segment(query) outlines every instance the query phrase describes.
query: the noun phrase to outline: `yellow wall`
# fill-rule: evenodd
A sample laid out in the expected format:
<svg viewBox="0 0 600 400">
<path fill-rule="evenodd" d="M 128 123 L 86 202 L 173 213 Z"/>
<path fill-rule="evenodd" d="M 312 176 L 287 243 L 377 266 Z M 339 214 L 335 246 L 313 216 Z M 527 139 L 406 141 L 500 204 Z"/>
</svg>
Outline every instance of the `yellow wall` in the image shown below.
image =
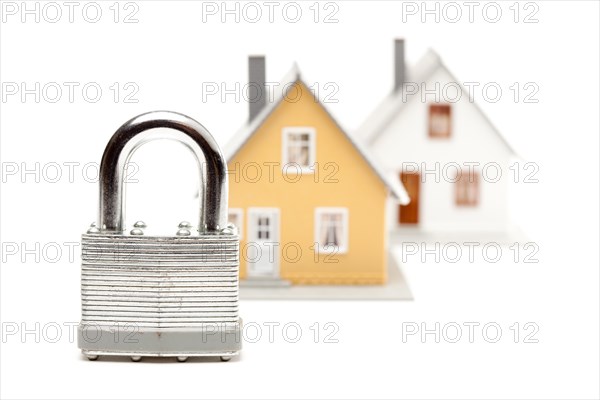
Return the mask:
<svg viewBox="0 0 600 400">
<path fill-rule="evenodd" d="M 248 237 L 248 207 L 268 207 L 280 209 L 280 244 L 277 255 L 281 254 L 281 247 L 287 243 L 296 242 L 302 250 L 302 256 L 298 262 L 292 263 L 280 257 L 280 276 L 295 283 L 312 284 L 365 284 L 382 283 L 386 281 L 387 269 L 385 219 L 385 208 L 387 188 L 304 85 L 299 82 L 295 88 L 302 91 L 298 102 L 282 101 L 248 140 L 229 163 L 230 198 L 229 207 L 243 209 L 243 239 L 241 243 L 240 275 L 242 279 L 246 277 L 247 263 L 245 259 L 246 241 Z M 319 164 L 318 184 L 312 174 L 302 175 L 297 183 L 286 182 L 282 173 L 282 128 L 290 126 L 307 126 L 316 128 L 316 160 Z M 347 253 L 328 256 L 337 263 L 325 262 L 326 255 L 320 254 L 316 256 L 313 250 L 316 207 L 346 207 L 349 211 L 349 241 Z M 327 183 L 325 177 L 334 171 L 332 167 L 324 169 L 327 162 L 335 163 L 340 167 L 334 177 L 338 183 Z M 269 183 L 269 169 L 264 162 L 278 162 L 273 179 Z M 256 169 L 252 165 L 257 162 L 262 168 L 262 177 L 256 182 L 249 182 L 255 178 Z M 290 247 L 290 257 L 295 258 L 295 253 Z M 250 179 L 244 179 L 244 169 Z"/>
</svg>

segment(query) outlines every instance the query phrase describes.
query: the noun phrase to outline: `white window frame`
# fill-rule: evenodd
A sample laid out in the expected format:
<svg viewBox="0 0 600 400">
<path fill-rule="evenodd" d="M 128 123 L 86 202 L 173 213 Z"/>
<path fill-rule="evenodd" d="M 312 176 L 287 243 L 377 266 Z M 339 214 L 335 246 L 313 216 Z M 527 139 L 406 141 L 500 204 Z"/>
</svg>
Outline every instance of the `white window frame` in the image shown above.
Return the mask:
<svg viewBox="0 0 600 400">
<path fill-rule="evenodd" d="M 244 225 L 244 210 L 241 208 L 229 208 L 228 213 L 228 222 L 232 222 L 233 221 L 229 221 L 229 215 L 236 215 L 237 219 L 239 222 L 239 224 L 235 226 L 238 228 L 239 236 L 239 240 L 243 239 Z"/>
<path fill-rule="evenodd" d="M 248 240 L 253 241 L 259 238 L 254 238 L 256 231 L 257 225 L 256 220 L 256 216 L 262 214 L 270 214 L 274 216 L 273 232 L 273 236 L 265 242 L 278 242 L 280 234 L 280 215 L 281 213 L 279 208 L 271 207 L 252 207 L 247 210 L 248 218 L 248 224 L 247 228 Z"/>
<path fill-rule="evenodd" d="M 429 103 L 428 108 L 428 135 L 429 139 L 451 139 L 453 136 L 453 108 L 451 103 Z M 443 107 L 448 109 L 448 113 L 443 115 L 447 117 L 447 134 L 443 135 L 435 134 L 437 135 L 432 135 L 431 125 L 432 123 L 432 118 L 431 109 L 434 107 Z"/>
<path fill-rule="evenodd" d="M 294 167 L 288 168 L 287 166 L 289 162 L 288 157 L 289 135 L 292 134 L 309 134 L 309 155 L 308 166 L 300 166 L 300 172 L 303 174 L 314 174 L 314 167 L 316 160 L 316 132 L 315 128 L 311 127 L 293 126 L 295 127 L 284 127 L 282 130 L 282 171 L 290 174 L 298 170 Z"/>
<path fill-rule="evenodd" d="M 458 171 L 456 182 L 455 180 L 455 207 L 476 207 L 480 204 L 481 188 L 481 173 L 477 170 L 465 170 Z M 459 202 L 459 190 L 466 190 L 466 196 L 460 195 L 461 202 Z M 469 198 L 474 195 L 474 200 Z"/>
<path fill-rule="evenodd" d="M 348 252 L 349 248 L 349 212 L 348 208 L 342 207 L 317 207 L 315 210 L 314 235 L 315 250 L 319 253 L 328 254 L 344 254 Z M 342 231 L 341 244 L 337 249 L 331 246 L 322 246 L 319 238 L 322 226 L 322 216 L 325 214 L 331 214 L 334 213 L 342 214 Z"/>
</svg>

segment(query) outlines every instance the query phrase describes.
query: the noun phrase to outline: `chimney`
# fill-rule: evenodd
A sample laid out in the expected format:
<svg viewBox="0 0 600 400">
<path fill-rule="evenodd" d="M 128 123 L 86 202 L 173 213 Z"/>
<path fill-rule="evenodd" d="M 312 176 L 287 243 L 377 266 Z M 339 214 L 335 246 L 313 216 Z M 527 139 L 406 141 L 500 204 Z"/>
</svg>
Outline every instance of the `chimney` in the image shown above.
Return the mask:
<svg viewBox="0 0 600 400">
<path fill-rule="evenodd" d="M 265 56 L 250 56 L 248 60 L 249 74 L 248 90 L 249 112 L 249 122 L 251 122 L 261 111 L 267 103 L 267 91 L 265 86 L 266 80 Z"/>
<path fill-rule="evenodd" d="M 404 39 L 395 39 L 394 48 L 394 73 L 395 77 L 394 86 L 394 91 L 397 91 L 402 88 L 402 87 L 405 82 L 405 71 L 404 48 Z"/>
</svg>

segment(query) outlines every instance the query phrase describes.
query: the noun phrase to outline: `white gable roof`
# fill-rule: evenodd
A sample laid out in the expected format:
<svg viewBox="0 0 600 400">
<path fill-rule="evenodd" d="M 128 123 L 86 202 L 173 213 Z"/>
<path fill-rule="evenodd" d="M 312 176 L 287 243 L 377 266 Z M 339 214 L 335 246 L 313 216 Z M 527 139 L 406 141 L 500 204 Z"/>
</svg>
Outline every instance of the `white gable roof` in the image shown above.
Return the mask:
<svg viewBox="0 0 600 400">
<path fill-rule="evenodd" d="M 387 95 L 354 134 L 360 141 L 366 145 L 372 145 L 386 128 L 398 114 L 402 112 L 406 103 L 412 101 L 415 96 L 411 96 L 408 100 L 403 99 L 402 90 L 396 90 Z M 447 74 L 451 76 L 453 81 L 459 84 L 464 92 L 468 92 L 443 63 L 439 55 L 434 50 L 429 49 L 413 68 L 408 69 L 406 77 L 406 82 L 413 82 L 419 85 L 427 80 L 440 68 L 444 69 Z M 473 102 L 474 107 L 483 117 L 489 125 L 494 133 L 498 136 L 510 153 L 515 154 L 513 149 L 477 104 Z"/>
<path fill-rule="evenodd" d="M 300 71 L 298 66 L 295 62 L 291 69 L 280 82 L 280 84 L 275 88 L 273 98 L 267 99 L 267 103 L 258 115 L 251 121 L 244 124 L 234 135 L 223 149 L 226 159 L 231 160 L 263 123 L 284 98 L 284 90 L 290 88 L 295 82 L 302 82 L 305 86 L 309 87 L 301 77 Z M 363 146 L 359 144 L 349 135 L 345 131 L 321 103 L 318 98 L 317 100 L 337 126 L 380 179 L 388 188 L 393 196 L 398 199 L 400 204 L 405 205 L 409 203 L 410 199 L 405 189 L 399 179 L 395 176 L 388 176 L 383 171 L 375 162 L 373 158 Z"/>
</svg>

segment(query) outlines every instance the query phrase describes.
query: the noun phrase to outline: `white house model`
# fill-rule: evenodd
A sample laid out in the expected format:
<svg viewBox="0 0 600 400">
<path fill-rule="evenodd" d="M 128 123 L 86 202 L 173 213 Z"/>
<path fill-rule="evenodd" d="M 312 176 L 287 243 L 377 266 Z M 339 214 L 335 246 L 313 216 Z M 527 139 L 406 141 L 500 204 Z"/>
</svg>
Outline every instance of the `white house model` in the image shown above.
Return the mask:
<svg viewBox="0 0 600 400">
<path fill-rule="evenodd" d="M 413 68 L 406 70 L 404 62 L 404 41 L 399 39 L 395 41 L 395 85 L 391 92 L 367 119 L 355 134 L 389 173 L 394 173 L 403 183 L 411 199 L 410 205 L 395 207 L 389 222 L 395 230 L 430 237 L 450 237 L 461 233 L 470 238 L 491 237 L 506 237 L 512 230 L 508 214 L 509 161 L 514 152 L 497 130 L 469 96 L 469 92 L 449 71 L 436 53 L 430 50 Z M 443 96 L 443 90 L 451 91 L 454 86 L 463 90 L 459 100 L 451 102 L 447 100 L 450 95 Z"/>
</svg>

